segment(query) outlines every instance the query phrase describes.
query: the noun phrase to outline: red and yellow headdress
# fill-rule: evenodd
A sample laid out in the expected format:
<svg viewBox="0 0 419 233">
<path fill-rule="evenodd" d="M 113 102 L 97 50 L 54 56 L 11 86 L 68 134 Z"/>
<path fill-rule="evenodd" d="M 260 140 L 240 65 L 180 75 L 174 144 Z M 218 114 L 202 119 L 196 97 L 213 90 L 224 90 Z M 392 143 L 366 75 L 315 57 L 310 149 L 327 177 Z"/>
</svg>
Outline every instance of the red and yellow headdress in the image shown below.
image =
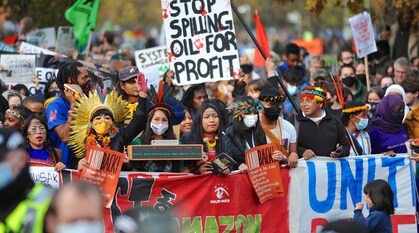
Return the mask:
<svg viewBox="0 0 419 233">
<path fill-rule="evenodd" d="M 305 86 L 302 91 L 300 95 L 300 99 L 306 98 L 313 99 L 319 102 L 325 103 L 327 94 L 325 90 L 319 87 L 311 86 Z"/>
</svg>

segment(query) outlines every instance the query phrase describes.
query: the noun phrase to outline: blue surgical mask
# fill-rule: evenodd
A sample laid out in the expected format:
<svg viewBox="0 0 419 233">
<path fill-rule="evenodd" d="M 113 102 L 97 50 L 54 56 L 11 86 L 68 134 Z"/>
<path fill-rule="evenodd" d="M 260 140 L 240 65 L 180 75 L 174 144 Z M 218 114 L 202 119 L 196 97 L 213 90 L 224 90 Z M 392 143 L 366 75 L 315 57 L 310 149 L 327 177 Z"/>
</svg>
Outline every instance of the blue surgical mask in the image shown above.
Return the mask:
<svg viewBox="0 0 419 233">
<path fill-rule="evenodd" d="M 57 233 L 76 233 L 74 232 L 81 233 L 102 233 L 106 232 L 104 230 L 103 223 L 99 221 L 79 221 L 70 223 L 64 224 L 62 224 L 57 227 Z"/>
<path fill-rule="evenodd" d="M 360 131 L 365 130 L 363 129 L 367 128 L 369 122 L 368 118 L 360 118 L 360 119 L 359 123 L 355 123 L 356 128 Z"/>
<path fill-rule="evenodd" d="M 9 185 L 9 184 L 13 182 L 14 178 L 12 171 L 11 164 L 8 162 L 1 162 L 0 165 L 0 189 L 2 189 Z"/>
<path fill-rule="evenodd" d="M 298 88 L 297 86 L 289 85 L 288 84 L 287 89 L 290 94 L 290 95 L 295 96 L 297 94 Z"/>
</svg>

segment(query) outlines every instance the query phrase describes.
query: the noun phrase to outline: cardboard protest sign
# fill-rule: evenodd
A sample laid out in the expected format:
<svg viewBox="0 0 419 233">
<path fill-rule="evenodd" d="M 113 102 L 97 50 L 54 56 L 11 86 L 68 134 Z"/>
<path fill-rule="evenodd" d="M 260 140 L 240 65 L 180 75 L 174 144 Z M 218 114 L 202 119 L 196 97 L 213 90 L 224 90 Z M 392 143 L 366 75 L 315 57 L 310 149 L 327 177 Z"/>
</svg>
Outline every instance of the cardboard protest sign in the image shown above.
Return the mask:
<svg viewBox="0 0 419 233">
<path fill-rule="evenodd" d="M 139 50 L 135 51 L 135 59 L 137 67 L 142 71 L 148 68 L 153 67 L 158 67 L 166 65 L 168 65 L 167 53 L 167 49 L 166 46 L 159 46 L 161 47 L 147 48 L 149 49 Z"/>
<path fill-rule="evenodd" d="M 350 18 L 349 20 L 354 38 L 356 49 L 357 56 L 360 58 L 368 55 L 377 51 L 371 19 L 370 14 L 364 12 Z"/>
<path fill-rule="evenodd" d="M 245 152 L 245 160 L 248 167 L 248 175 L 254 189 L 256 193 L 261 204 L 272 198 L 280 197 L 284 196 L 284 191 L 280 169 L 279 161 L 273 159 L 272 154 L 276 147 L 274 143 L 271 143 L 256 147 L 250 149 Z"/>
<path fill-rule="evenodd" d="M 54 27 L 50 27 L 48 28 L 38 29 L 37 31 L 29 33 L 26 34 L 27 37 L 33 37 L 38 38 L 39 42 L 38 46 L 40 46 L 43 48 L 50 48 L 55 47 L 56 39 L 56 34 L 55 29 Z"/>
<path fill-rule="evenodd" d="M 71 53 L 75 49 L 76 39 L 74 36 L 73 31 L 73 27 L 64 27 L 64 26 L 58 28 L 57 38 L 55 47 L 55 51 L 59 53 L 66 54 Z"/>
<path fill-rule="evenodd" d="M 60 187 L 59 176 L 59 172 L 55 171 L 55 168 L 51 166 L 40 166 L 33 163 L 32 162 L 29 171 L 30 175 L 32 179 L 35 183 L 41 183 L 47 186 L 52 188 L 57 189 Z"/>
<path fill-rule="evenodd" d="M 239 75 L 239 64 L 236 38 L 231 9 L 231 0 L 225 0 L 189 1 L 167 0 L 162 0 L 162 7 L 168 54 L 168 58 L 171 68 L 175 73 L 174 83 L 178 85 L 183 85 L 228 80 Z"/>
<path fill-rule="evenodd" d="M 39 47 L 25 42 L 22 42 L 20 46 L 19 51 L 26 53 L 33 54 L 39 54 L 41 53 L 47 55 L 54 55 L 58 53 Z"/>
<path fill-rule="evenodd" d="M 2 80 L 6 83 L 12 83 L 10 82 L 19 83 L 30 83 L 30 78 L 35 75 L 35 55 L 31 55 L 3 54 L 0 59 L 0 64 L 2 65 L 3 69 L 9 71 L 9 72 L 2 73 Z"/>
<path fill-rule="evenodd" d="M 96 186 L 101 190 L 104 201 L 104 205 L 106 208 L 110 208 L 114 197 L 120 173 L 124 159 L 124 154 L 119 152 L 108 149 L 97 147 L 88 147 L 86 150 L 86 155 L 85 159 L 88 161 L 89 167 L 84 168 L 81 174 L 81 179 L 84 181 Z"/>
</svg>

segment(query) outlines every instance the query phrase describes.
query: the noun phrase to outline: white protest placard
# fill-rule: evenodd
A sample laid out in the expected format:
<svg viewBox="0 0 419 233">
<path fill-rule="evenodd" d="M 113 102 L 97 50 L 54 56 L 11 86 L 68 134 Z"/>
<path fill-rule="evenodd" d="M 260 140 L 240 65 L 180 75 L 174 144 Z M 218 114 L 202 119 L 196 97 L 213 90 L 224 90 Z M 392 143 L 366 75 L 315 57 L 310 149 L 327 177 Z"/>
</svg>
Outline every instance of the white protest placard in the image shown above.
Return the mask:
<svg viewBox="0 0 419 233">
<path fill-rule="evenodd" d="M 364 12 L 351 17 L 349 20 L 354 38 L 356 49 L 357 56 L 360 58 L 368 55 L 377 51 L 371 19 L 370 14 L 366 12 Z"/>
<path fill-rule="evenodd" d="M 35 54 L 39 54 L 41 53 L 47 55 L 54 55 L 58 53 L 39 47 L 25 42 L 22 42 L 20 46 L 19 51 L 26 53 Z"/>
<path fill-rule="evenodd" d="M 66 54 L 71 53 L 75 49 L 76 39 L 73 34 L 73 27 L 65 27 L 63 26 L 58 28 L 57 40 L 56 41 L 55 51 L 59 53 Z"/>
<path fill-rule="evenodd" d="M 167 49 L 166 46 L 159 46 L 161 47 L 147 48 L 149 49 L 139 50 L 135 51 L 135 59 L 137 67 L 142 71 L 149 68 L 153 67 L 157 67 L 159 68 L 162 66 L 168 65 L 167 53 Z"/>
<path fill-rule="evenodd" d="M 36 67 L 36 72 L 35 70 L 36 75 L 38 78 L 41 84 L 45 84 L 50 81 L 56 79 L 58 71 L 58 69 L 46 68 L 40 67 Z"/>
<path fill-rule="evenodd" d="M 19 83 L 30 83 L 30 78 L 35 75 L 35 55 L 22 55 L 12 54 L 8 55 L 3 53 L 0 58 L 0 62 L 4 70 L 10 71 L 8 72 L 2 72 L 2 80 L 6 83 L 12 83 L 10 82 Z"/>
<path fill-rule="evenodd" d="M 36 184 L 41 183 L 45 185 L 54 189 L 59 189 L 60 185 L 59 180 L 59 173 L 55 171 L 55 167 L 41 166 L 30 166 L 29 168 L 29 172 L 32 179 Z"/>
<path fill-rule="evenodd" d="M 41 46 L 43 48 L 48 48 L 55 47 L 56 39 L 56 35 L 55 28 L 53 27 L 48 27 L 50 28 L 46 28 L 38 29 L 38 30 L 34 32 L 29 33 L 25 34 L 30 37 L 35 37 L 39 38 L 39 46 Z"/>
<path fill-rule="evenodd" d="M 239 75 L 239 61 L 236 38 L 231 9 L 231 0 L 211 0 L 191 1 L 169 0 L 162 0 L 162 7 L 169 62 L 171 68 L 175 73 L 174 83 L 178 85 L 182 85 L 229 80 Z"/>
</svg>

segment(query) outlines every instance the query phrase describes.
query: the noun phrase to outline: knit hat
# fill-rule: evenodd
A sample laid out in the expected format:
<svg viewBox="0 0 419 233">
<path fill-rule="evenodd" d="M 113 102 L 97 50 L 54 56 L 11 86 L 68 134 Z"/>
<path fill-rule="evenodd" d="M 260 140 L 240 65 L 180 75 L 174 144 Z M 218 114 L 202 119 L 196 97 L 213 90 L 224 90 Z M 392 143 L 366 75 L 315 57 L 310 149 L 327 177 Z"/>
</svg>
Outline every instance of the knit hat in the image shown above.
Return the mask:
<svg viewBox="0 0 419 233">
<path fill-rule="evenodd" d="M 300 97 L 300 99 L 306 98 L 313 99 L 319 102 L 323 102 L 323 104 L 326 100 L 326 96 L 327 94 L 325 90 L 319 87 L 311 86 L 305 86 L 301 92 Z"/>
</svg>

